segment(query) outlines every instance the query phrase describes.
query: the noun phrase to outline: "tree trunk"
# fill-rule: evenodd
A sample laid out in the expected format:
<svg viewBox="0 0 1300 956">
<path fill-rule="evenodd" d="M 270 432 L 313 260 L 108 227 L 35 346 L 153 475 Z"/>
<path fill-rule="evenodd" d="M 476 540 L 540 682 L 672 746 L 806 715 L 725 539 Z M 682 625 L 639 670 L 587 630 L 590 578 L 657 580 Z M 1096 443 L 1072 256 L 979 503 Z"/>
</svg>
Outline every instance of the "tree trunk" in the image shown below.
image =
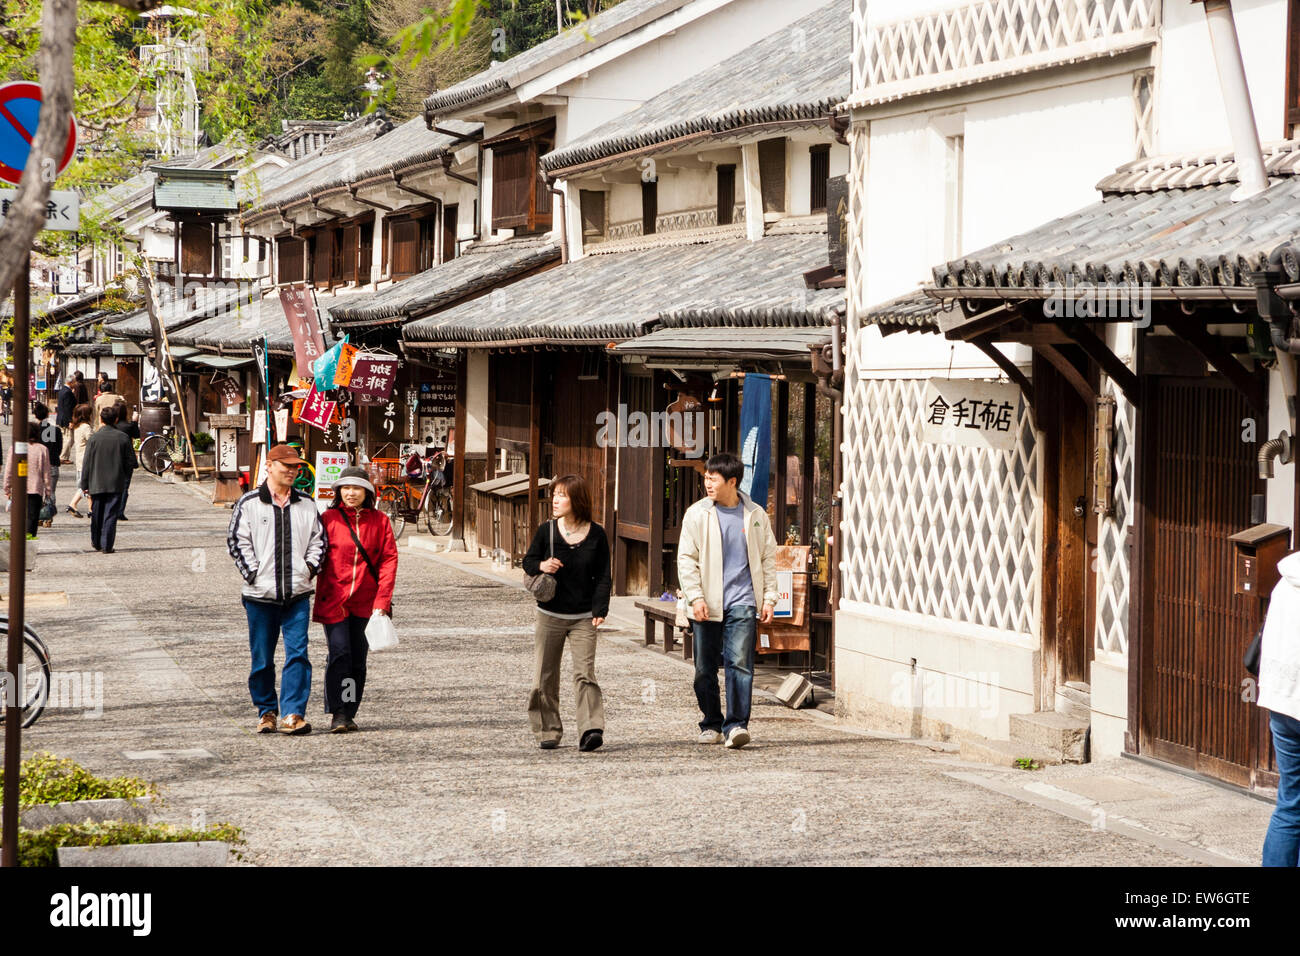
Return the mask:
<svg viewBox="0 0 1300 956">
<path fill-rule="evenodd" d="M 33 140 L 16 199 L 11 205 L 0 237 L 0 301 L 6 298 L 23 267 L 38 232 L 44 227 L 46 203 L 68 140 L 74 88 L 73 57 L 76 29 L 76 0 L 45 0 L 41 24 L 41 43 L 37 58 L 38 74 L 43 93 L 39 127 Z"/>
</svg>

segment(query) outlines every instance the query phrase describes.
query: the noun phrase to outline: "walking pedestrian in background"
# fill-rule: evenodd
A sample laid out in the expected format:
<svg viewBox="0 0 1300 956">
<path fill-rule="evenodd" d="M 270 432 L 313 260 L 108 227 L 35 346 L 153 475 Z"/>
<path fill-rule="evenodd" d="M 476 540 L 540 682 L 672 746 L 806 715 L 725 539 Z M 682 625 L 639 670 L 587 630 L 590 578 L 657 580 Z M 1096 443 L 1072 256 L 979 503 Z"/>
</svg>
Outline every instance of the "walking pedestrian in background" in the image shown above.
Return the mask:
<svg viewBox="0 0 1300 956">
<path fill-rule="evenodd" d="M 313 499 L 297 492 L 292 486 L 304 461 L 288 444 L 273 446 L 267 453 L 267 477 L 263 484 L 243 495 L 235 505 L 228 531 L 228 548 L 245 583 L 241 597 L 248 621 L 251 658 L 249 690 L 259 716 L 257 733 L 310 734 L 311 726 L 305 719 L 312 674 L 308 653 L 308 629 L 313 581 L 320 571 L 328 549 L 328 540 Z M 285 647 L 280 693 L 276 694 L 275 649 L 282 633 Z M 286 715 L 277 728 L 279 714 Z"/>
<path fill-rule="evenodd" d="M 18 488 L 25 488 L 26 527 L 28 535 L 35 536 L 38 532 L 40 511 L 44 500 L 52 494 L 48 452 L 40 440 L 40 428 L 34 421 L 28 424 L 27 453 L 27 470 L 25 482 L 20 478 L 15 482 L 12 444 L 6 456 L 3 481 L 5 494 L 13 503 L 10 507 L 22 507 L 14 498 L 23 494 Z"/>
<path fill-rule="evenodd" d="M 128 438 L 114 427 L 117 420 L 117 408 L 109 405 L 100 412 L 102 427 L 87 439 L 79 484 L 80 489 L 90 495 L 92 503 L 90 529 L 93 549 L 108 554 L 114 553 L 116 528 L 124 491 L 131 472 L 135 466 L 135 457 Z"/>
<path fill-rule="evenodd" d="M 748 744 L 757 620 L 770 624 L 777 599 L 775 568 L 776 541 L 766 512 L 737 488 L 745 470 L 738 456 L 725 452 L 708 459 L 704 481 L 707 497 L 692 504 L 683 517 L 678 546 L 678 577 L 690 612 L 694 644 L 695 677 L 694 688 L 702 715 L 698 743 L 709 744 L 724 742 L 727 748 L 736 749 Z M 726 717 L 722 714 L 717 677 L 718 665 L 725 665 Z"/>
<path fill-rule="evenodd" d="M 1281 578 L 1272 593 L 1260 645 L 1258 705 L 1270 711 L 1269 721 L 1279 778 L 1275 809 L 1263 844 L 1262 865 L 1270 867 L 1300 867 L 1300 551 L 1282 559 L 1277 566 Z"/>
<path fill-rule="evenodd" d="M 63 458 L 64 442 L 63 433 L 50 418 L 50 409 L 44 401 L 33 402 L 32 416 L 39 429 L 40 442 L 46 448 L 50 471 L 49 508 L 44 509 L 49 516 L 40 522 L 48 527 L 52 526 L 53 514 L 57 512 L 56 494 L 60 473 L 60 464 Z"/>
<path fill-rule="evenodd" d="M 535 662 L 533 686 L 528 701 L 529 724 L 542 749 L 556 749 L 563 733 L 559 704 L 560 669 L 565 641 L 570 643 L 579 732 L 579 750 L 590 752 L 603 745 L 604 714 L 602 693 L 595 676 L 597 629 L 607 616 L 612 583 L 609 544 L 603 528 L 592 521 L 591 498 L 586 481 L 578 475 L 566 475 L 551 483 L 553 520 L 540 526 L 522 562 L 527 575 L 552 574 L 557 582 L 554 597 L 538 604 L 535 628 Z"/>
<path fill-rule="evenodd" d="M 76 380 L 75 375 L 69 374 L 59 391 L 56 406 L 56 425 L 63 433 L 65 455 L 70 451 L 71 443 L 71 420 L 77 404 L 75 389 Z"/>
<path fill-rule="evenodd" d="M 83 517 L 77 507 L 80 501 L 88 496 L 82 489 L 81 479 L 86 447 L 92 431 L 90 419 L 92 413 L 90 404 L 80 404 L 74 410 L 70 424 L 71 438 L 71 457 L 75 469 L 76 483 L 76 493 L 66 509 L 69 513 L 77 517 Z"/>
<path fill-rule="evenodd" d="M 129 440 L 139 440 L 142 436 L 137 422 L 128 418 L 126 405 L 118 405 L 119 419 L 115 426 L 120 431 L 127 435 Z M 132 471 L 127 474 L 125 487 L 122 494 L 120 520 L 124 521 L 129 520 L 125 512 L 130 490 Z M 139 466 L 139 459 L 135 452 L 135 444 L 131 443 L 132 458 L 136 468 Z"/>
<path fill-rule="evenodd" d="M 94 428 L 97 432 L 102 425 L 103 420 L 100 414 L 104 409 L 112 407 L 119 409 L 114 421 L 120 421 L 125 412 L 125 399 L 113 391 L 111 385 L 106 381 L 101 381 L 99 385 L 99 392 L 94 401 L 95 419 L 101 423 Z"/>
<path fill-rule="evenodd" d="M 397 547 L 390 520 L 375 508 L 375 490 L 364 469 L 350 466 L 333 483 L 334 501 L 320 518 L 330 545 L 317 586 L 314 620 L 323 624 L 329 650 L 325 679 L 325 711 L 331 714 L 331 733 L 357 731 L 355 717 L 361 702 L 366 679 L 369 646 L 364 632 L 373 614 L 390 615 L 398 560 Z"/>
</svg>

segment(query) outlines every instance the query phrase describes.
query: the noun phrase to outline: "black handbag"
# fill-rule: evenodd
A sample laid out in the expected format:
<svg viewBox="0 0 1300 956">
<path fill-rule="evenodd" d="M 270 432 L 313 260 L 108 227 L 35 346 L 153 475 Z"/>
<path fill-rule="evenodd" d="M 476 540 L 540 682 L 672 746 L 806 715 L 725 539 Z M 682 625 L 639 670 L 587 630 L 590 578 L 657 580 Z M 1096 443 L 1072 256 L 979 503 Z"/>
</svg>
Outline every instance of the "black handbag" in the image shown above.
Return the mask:
<svg viewBox="0 0 1300 956">
<path fill-rule="evenodd" d="M 558 585 L 554 575 L 547 573 L 541 573 L 536 575 L 526 575 L 525 580 L 525 587 L 534 597 L 538 604 L 548 602 L 554 598 Z M 549 524 L 550 544 L 550 557 L 554 558 L 554 531 L 555 523 L 553 519 Z"/>
<path fill-rule="evenodd" d="M 1246 671 L 1258 679 L 1261 654 L 1263 624 L 1259 629 L 1248 646 L 1243 657 L 1243 665 Z"/>
</svg>

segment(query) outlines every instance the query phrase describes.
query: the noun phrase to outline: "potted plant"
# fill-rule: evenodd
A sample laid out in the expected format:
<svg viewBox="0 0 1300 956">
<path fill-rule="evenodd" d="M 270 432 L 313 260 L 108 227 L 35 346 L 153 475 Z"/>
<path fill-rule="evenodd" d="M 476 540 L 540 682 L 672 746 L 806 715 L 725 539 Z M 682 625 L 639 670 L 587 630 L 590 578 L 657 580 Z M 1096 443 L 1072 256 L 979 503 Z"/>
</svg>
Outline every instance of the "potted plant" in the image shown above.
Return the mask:
<svg viewBox="0 0 1300 956">
<path fill-rule="evenodd" d="M 8 529 L 0 529 L 0 572 L 9 572 L 10 543 L 10 534 Z M 34 571 L 38 549 L 38 539 L 33 535 L 26 535 L 25 568 L 27 572 Z"/>
<path fill-rule="evenodd" d="M 192 434 L 190 442 L 194 457 L 194 465 L 201 467 L 215 467 L 215 454 L 213 450 L 215 443 L 214 437 L 209 433 L 200 431 Z"/>
</svg>

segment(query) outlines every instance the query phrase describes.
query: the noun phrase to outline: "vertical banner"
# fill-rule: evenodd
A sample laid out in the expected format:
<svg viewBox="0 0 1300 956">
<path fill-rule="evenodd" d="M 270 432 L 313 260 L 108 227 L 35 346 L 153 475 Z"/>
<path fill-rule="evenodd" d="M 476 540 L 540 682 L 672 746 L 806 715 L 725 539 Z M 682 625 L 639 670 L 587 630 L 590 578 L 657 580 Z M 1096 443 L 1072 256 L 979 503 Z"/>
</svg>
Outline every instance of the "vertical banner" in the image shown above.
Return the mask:
<svg viewBox="0 0 1300 956">
<path fill-rule="evenodd" d="M 270 408 L 270 380 L 267 338 L 264 334 L 261 338 L 252 340 L 251 346 L 261 387 L 263 409 Z M 268 448 L 271 443 L 270 438 L 270 427 L 268 421 L 265 432 Z"/>
<path fill-rule="evenodd" d="M 299 375 L 307 375 L 313 363 L 325 353 L 325 346 L 310 289 L 305 286 L 287 286 L 280 289 L 280 299 L 293 340 Z"/>
<path fill-rule="evenodd" d="M 316 391 L 314 384 L 305 399 L 302 409 L 299 415 L 299 421 L 323 431 L 327 430 L 337 402 L 327 400 L 323 393 Z"/>
<path fill-rule="evenodd" d="M 772 417 L 771 408 L 771 378 L 761 374 L 747 374 L 744 379 L 741 415 L 741 459 L 744 466 L 744 473 L 739 489 L 749 496 L 759 507 L 767 508 L 770 465 Z"/>
<path fill-rule="evenodd" d="M 349 386 L 357 405 L 380 405 L 387 402 L 392 392 L 396 377 L 397 356 L 384 353 L 369 353 L 356 357 Z"/>
</svg>

